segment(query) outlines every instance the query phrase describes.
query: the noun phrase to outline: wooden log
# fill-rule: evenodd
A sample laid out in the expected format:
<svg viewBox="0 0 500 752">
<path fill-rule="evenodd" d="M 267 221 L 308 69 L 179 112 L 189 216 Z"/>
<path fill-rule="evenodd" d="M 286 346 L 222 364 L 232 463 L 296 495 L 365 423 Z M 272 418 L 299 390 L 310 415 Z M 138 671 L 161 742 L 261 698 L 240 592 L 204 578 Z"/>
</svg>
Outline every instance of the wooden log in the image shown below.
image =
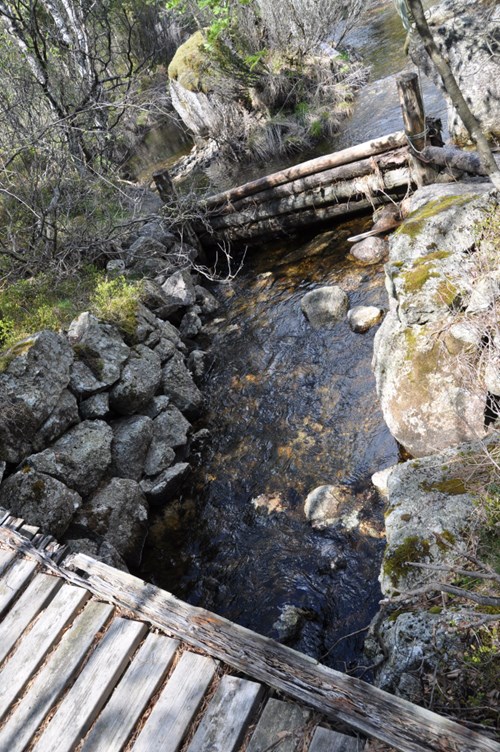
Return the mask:
<svg viewBox="0 0 500 752">
<path fill-rule="evenodd" d="M 256 194 L 260 191 L 320 172 L 405 146 L 407 142 L 406 136 L 402 130 L 331 154 L 319 157 L 274 173 L 269 175 L 215 195 L 206 199 L 205 203 L 207 207 L 212 207 Z"/>
<path fill-rule="evenodd" d="M 247 208 L 278 199 L 299 194 L 323 186 L 329 186 L 337 181 L 348 180 L 361 177 L 374 172 L 374 170 L 385 170 L 392 167 L 401 167 L 408 163 L 409 153 L 408 148 L 404 147 L 393 151 L 327 170 L 274 187 L 231 203 L 227 203 L 220 207 L 214 208 L 210 214 L 216 216 L 241 211 Z"/>
<path fill-rule="evenodd" d="M 137 617 L 146 619 L 156 626 L 260 681 L 317 710 L 328 717 L 338 719 L 359 731 L 373 736 L 403 752 L 449 752 L 454 749 L 470 752 L 500 752 L 500 744 L 485 736 L 396 696 L 391 695 L 358 679 L 330 669 L 307 656 L 205 610 L 180 601 L 172 595 L 127 573 L 116 570 L 83 554 L 74 554 L 66 559 L 66 567 L 85 573 L 90 589 L 101 597 L 133 611 Z"/>
<path fill-rule="evenodd" d="M 488 172 L 478 152 L 476 151 L 465 151 L 453 146 L 441 147 L 428 145 L 424 148 L 419 156 L 424 162 L 430 162 L 438 166 L 461 170 L 474 174 L 486 176 Z"/>
<path fill-rule="evenodd" d="M 359 197 L 375 195 L 381 192 L 386 192 L 404 185 L 409 186 L 411 182 L 411 177 L 408 168 L 401 168 L 383 173 L 368 174 L 352 180 L 338 182 L 333 185 L 317 188 L 313 190 L 273 201 L 232 214 L 210 218 L 210 224 L 215 230 L 246 225 L 270 218 L 292 213 L 306 208 L 326 206 Z"/>
<path fill-rule="evenodd" d="M 216 245 L 220 242 L 227 241 L 248 242 L 264 236 L 271 238 L 285 236 L 294 232 L 301 227 L 309 227 L 341 217 L 347 217 L 367 211 L 385 203 L 392 199 L 397 201 L 398 197 L 394 192 L 386 195 L 374 196 L 369 200 L 365 199 L 346 202 L 313 209 L 306 209 L 282 216 L 273 217 L 248 225 L 220 230 L 213 235 L 203 235 L 203 242 L 207 245 Z"/>
<path fill-rule="evenodd" d="M 425 148 L 427 140 L 426 136 L 427 131 L 425 115 L 418 74 L 413 72 L 407 72 L 399 75 L 396 79 L 406 136 L 413 156 L 412 161 L 412 167 L 415 179 L 419 187 L 431 183 L 435 178 L 435 171 L 422 163 L 418 158 L 419 153 Z"/>
</svg>

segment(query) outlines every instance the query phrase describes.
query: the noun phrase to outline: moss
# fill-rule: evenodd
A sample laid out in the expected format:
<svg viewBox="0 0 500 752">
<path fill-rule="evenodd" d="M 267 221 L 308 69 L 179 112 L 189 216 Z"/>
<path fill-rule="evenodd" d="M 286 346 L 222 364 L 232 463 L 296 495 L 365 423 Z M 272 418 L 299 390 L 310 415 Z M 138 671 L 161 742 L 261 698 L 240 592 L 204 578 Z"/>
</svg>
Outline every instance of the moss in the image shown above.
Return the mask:
<svg viewBox="0 0 500 752">
<path fill-rule="evenodd" d="M 439 283 L 434 297 L 436 304 L 443 304 L 449 307 L 453 305 L 460 293 L 460 290 L 452 283 L 449 280 L 445 279 Z"/>
<path fill-rule="evenodd" d="M 124 334 L 133 340 L 136 330 L 138 309 L 143 287 L 141 282 L 131 281 L 122 276 L 111 280 L 104 280 L 98 283 L 91 299 L 91 307 L 96 316 L 103 320 L 116 325 Z"/>
<path fill-rule="evenodd" d="M 399 275 L 404 282 L 405 290 L 408 292 L 416 292 L 422 288 L 429 279 L 441 276 L 433 267 L 431 263 L 423 265 L 419 265 Z"/>
<path fill-rule="evenodd" d="M 385 575 L 389 577 L 393 586 L 397 586 L 400 579 L 412 571 L 411 562 L 419 562 L 429 557 L 430 553 L 430 543 L 418 535 L 406 537 L 400 545 L 386 553 L 383 565 L 383 571 Z"/>
<path fill-rule="evenodd" d="M 46 487 L 45 483 L 43 479 L 38 479 L 33 482 L 31 487 L 35 500 L 40 501 L 43 497 Z"/>
<path fill-rule="evenodd" d="M 432 483 L 424 482 L 421 485 L 422 489 L 428 492 L 435 491 L 450 495 L 459 495 L 467 493 L 467 489 L 462 479 L 458 478 L 452 478 Z"/>
<path fill-rule="evenodd" d="M 440 355 L 440 347 L 439 342 L 434 342 L 429 347 L 425 331 L 422 333 L 419 328 L 414 327 L 410 327 L 404 330 L 404 334 L 406 343 L 406 360 L 412 363 L 412 368 L 408 378 L 413 383 L 421 389 L 425 389 L 425 385 L 429 375 L 436 372 L 438 368 Z"/>
<path fill-rule="evenodd" d="M 98 378 L 102 377 L 104 366 L 104 362 L 91 348 L 84 344 L 77 343 L 73 345 L 73 350 L 77 358 L 87 365 L 90 369 Z"/>
<path fill-rule="evenodd" d="M 450 530 L 445 530 L 439 534 L 436 533 L 436 544 L 440 551 L 445 552 L 449 550 L 450 546 L 453 546 L 456 542 L 456 537 Z"/>
<path fill-rule="evenodd" d="M 439 614 L 443 611 L 442 607 L 438 606 L 433 606 L 428 609 L 428 611 L 429 613 L 434 614 Z"/>
<path fill-rule="evenodd" d="M 16 343 L 6 351 L 0 354 L 0 373 L 4 373 L 12 361 L 16 358 L 29 352 L 34 342 L 33 338 L 27 338 L 17 343 Z"/>
<path fill-rule="evenodd" d="M 212 87 L 211 81 L 217 76 L 217 72 L 207 50 L 207 43 L 205 35 L 202 31 L 197 31 L 183 44 L 177 50 L 168 68 L 168 75 L 171 80 L 175 80 L 184 88 L 192 92 L 201 92 L 208 93 Z"/>
<path fill-rule="evenodd" d="M 415 240 L 425 227 L 426 221 L 451 207 L 462 206 L 477 198 L 477 194 L 463 196 L 457 195 L 445 196 L 429 202 L 424 206 L 412 213 L 396 231 L 396 234 L 406 235 Z"/>
</svg>

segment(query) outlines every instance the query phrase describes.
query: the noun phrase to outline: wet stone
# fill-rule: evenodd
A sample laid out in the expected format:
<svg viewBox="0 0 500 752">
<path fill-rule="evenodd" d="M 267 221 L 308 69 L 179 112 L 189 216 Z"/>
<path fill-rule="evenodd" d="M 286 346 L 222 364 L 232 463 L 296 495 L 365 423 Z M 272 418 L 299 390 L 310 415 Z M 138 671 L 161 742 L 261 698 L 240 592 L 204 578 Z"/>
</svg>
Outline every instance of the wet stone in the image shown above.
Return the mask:
<svg viewBox="0 0 500 752">
<path fill-rule="evenodd" d="M 328 286 L 316 289 L 304 295 L 301 301 L 301 308 L 308 321 L 314 329 L 330 328 L 343 319 L 347 312 L 349 305 L 348 296 L 339 286 Z"/>
<path fill-rule="evenodd" d="M 348 311 L 348 317 L 347 315 L 349 325 L 352 330 L 357 333 L 363 333 L 379 323 L 383 317 L 384 313 L 383 309 L 373 306 L 357 306 Z"/>
<path fill-rule="evenodd" d="M 386 240 L 377 236 L 373 236 L 365 239 L 357 243 L 353 244 L 350 250 L 350 257 L 360 265 L 371 265 L 376 264 L 383 260 L 387 255 L 388 251 L 388 245 Z"/>
</svg>

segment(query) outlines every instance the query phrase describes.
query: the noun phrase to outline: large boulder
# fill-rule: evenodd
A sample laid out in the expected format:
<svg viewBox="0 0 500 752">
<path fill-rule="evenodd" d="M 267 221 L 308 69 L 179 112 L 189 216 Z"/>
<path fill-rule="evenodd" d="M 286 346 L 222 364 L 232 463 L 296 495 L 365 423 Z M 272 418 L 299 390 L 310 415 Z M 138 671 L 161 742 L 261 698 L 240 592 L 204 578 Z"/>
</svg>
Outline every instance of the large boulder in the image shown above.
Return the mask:
<svg viewBox="0 0 500 752">
<path fill-rule="evenodd" d="M 189 270 L 185 269 L 176 272 L 167 278 L 161 288 L 165 297 L 165 302 L 162 311 L 163 317 L 165 318 L 180 309 L 194 304 L 196 300 L 196 290 Z"/>
<path fill-rule="evenodd" d="M 66 389 L 62 392 L 58 402 L 51 414 L 38 430 L 33 437 L 32 447 L 34 451 L 40 451 L 59 437 L 72 426 L 80 421 L 78 406 L 76 399 L 70 391 Z"/>
<path fill-rule="evenodd" d="M 190 466 L 188 463 L 177 463 L 153 478 L 144 478 L 140 483 L 140 487 L 145 494 L 149 503 L 156 505 L 164 504 L 171 500 L 176 491 L 179 489 L 189 470 Z"/>
<path fill-rule="evenodd" d="M 305 294 L 301 301 L 301 308 L 308 321 L 314 329 L 329 328 L 333 326 L 338 322 L 343 319 L 347 312 L 349 305 L 347 294 L 338 286 L 328 286 L 315 289 Z"/>
<path fill-rule="evenodd" d="M 138 483 L 131 479 L 113 478 L 101 489 L 84 504 L 75 517 L 76 523 L 105 538 L 129 564 L 135 565 L 139 563 L 144 542 L 147 534 L 148 506 L 144 495 L 140 488 Z"/>
<path fill-rule="evenodd" d="M 83 312 L 71 324 L 68 331 L 68 338 L 79 360 L 83 361 L 102 385 L 110 386 L 119 380 L 123 365 L 129 356 L 130 349 L 123 340 L 117 328 L 111 325 L 100 322 L 97 318 L 88 312 Z"/>
<path fill-rule="evenodd" d="M 111 464 L 111 446 L 113 435 L 112 429 L 104 421 L 85 421 L 73 427 L 49 448 L 40 453 L 31 455 L 24 461 L 26 466 L 40 473 L 44 473 L 58 479 L 83 496 L 87 496 L 96 488 Z"/>
<path fill-rule="evenodd" d="M 191 374 L 185 364 L 184 359 L 180 353 L 175 353 L 163 368 L 162 375 L 162 385 L 164 394 L 170 397 L 172 403 L 181 411 L 189 416 L 196 415 L 201 407 L 203 399 L 202 395 L 198 388 L 195 384 Z"/>
<path fill-rule="evenodd" d="M 123 369 L 120 380 L 112 387 L 110 394 L 110 405 L 113 410 L 123 415 L 130 415 L 139 411 L 155 396 L 162 378 L 160 357 L 154 352 L 144 345 L 138 345 L 130 352 L 130 357 Z"/>
<path fill-rule="evenodd" d="M 50 331 L 43 331 L 18 343 L 0 357 L 0 403 L 2 407 L 0 414 L 0 459 L 12 463 L 17 463 L 32 450 L 32 440 L 37 431 L 53 412 L 60 401 L 63 390 L 68 386 L 70 379 L 70 368 L 73 361 L 73 353 L 65 337 Z"/>
<path fill-rule="evenodd" d="M 139 480 L 144 472 L 144 466 L 153 435 L 153 422 L 150 418 L 143 415 L 136 415 L 112 422 L 113 434 L 111 475 L 118 477 Z"/>
<path fill-rule="evenodd" d="M 422 205 L 417 191 L 414 202 L 419 208 L 411 213 L 391 238 L 389 262 L 386 266 L 386 284 L 389 295 L 390 309 L 375 337 L 373 363 L 378 392 L 385 420 L 392 434 L 414 456 L 420 456 L 485 435 L 485 414 L 488 396 L 486 386 L 480 372 L 481 343 L 491 323 L 482 311 L 475 314 L 464 312 L 474 288 L 480 281 L 484 259 L 477 245 L 478 229 L 499 206 L 494 192 L 477 199 L 477 187 L 472 183 L 467 194 L 447 195 L 432 199 L 432 190 L 422 189 L 427 201 Z M 452 334 L 458 326 L 476 330 L 476 347 L 463 347 Z M 495 268 L 499 261 L 493 255 L 491 259 Z"/>
<path fill-rule="evenodd" d="M 30 524 L 39 526 L 44 533 L 49 533 L 57 537 L 63 536 L 77 510 L 81 504 L 81 496 L 62 482 L 46 474 L 24 466 L 21 471 L 15 473 L 7 478 L 0 486 L 0 506 L 9 509 L 11 513 L 29 521 Z"/>
<path fill-rule="evenodd" d="M 190 423 L 186 420 L 180 411 L 173 405 L 169 405 L 153 422 L 153 438 L 145 462 L 144 471 L 146 475 L 151 476 L 157 475 L 167 468 L 173 463 L 175 456 L 174 449 L 183 446 L 187 443 L 187 435 L 191 427 Z"/>
<path fill-rule="evenodd" d="M 488 0 L 446 0 L 427 11 L 428 23 L 435 42 L 449 63 L 459 86 L 472 111 L 480 123 L 484 132 L 493 137 L 500 137 L 500 66 L 498 58 L 498 38 L 500 23 L 500 6 Z M 411 57 L 424 73 L 432 78 L 437 85 L 442 87 L 442 82 L 422 44 L 417 34 L 413 34 L 410 49 Z M 448 96 L 448 127 L 451 138 L 459 143 L 469 142 L 469 135 Z"/>
</svg>

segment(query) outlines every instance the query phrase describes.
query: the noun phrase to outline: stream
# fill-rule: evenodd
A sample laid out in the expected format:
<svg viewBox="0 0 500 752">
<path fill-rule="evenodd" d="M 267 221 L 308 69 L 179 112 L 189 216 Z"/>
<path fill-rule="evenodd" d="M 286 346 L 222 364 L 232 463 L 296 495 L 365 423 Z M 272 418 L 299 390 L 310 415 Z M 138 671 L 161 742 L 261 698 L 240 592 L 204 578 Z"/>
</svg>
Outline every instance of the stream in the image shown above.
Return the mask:
<svg viewBox="0 0 500 752">
<path fill-rule="evenodd" d="M 194 605 L 202 606 L 255 631 L 279 639 L 337 669 L 365 675 L 362 654 L 364 630 L 377 610 L 380 594 L 378 576 L 384 545 L 383 505 L 370 483 L 371 474 L 398 461 L 398 448 L 385 425 L 378 404 L 371 364 L 375 328 L 364 334 L 354 334 L 345 321 L 328 330 L 313 331 L 300 310 L 301 296 L 318 286 L 338 284 L 349 294 L 350 305 L 387 305 L 382 264 L 362 268 L 349 261 L 347 237 L 371 227 L 371 217 L 344 223 L 322 234 L 249 250 L 242 272 L 232 281 L 214 286 L 222 307 L 205 333 L 208 368 L 201 386 L 208 406 L 201 425 L 210 431 L 210 442 L 194 456 L 191 483 L 175 501 L 155 515 L 145 550 L 140 575 Z M 350 43 L 373 64 L 372 82 L 360 93 L 353 116 L 329 151 L 402 128 L 393 74 L 407 63 L 402 51 L 404 32 L 390 2 L 378 2 L 367 27 L 354 34 Z M 304 516 L 304 502 L 308 493 L 320 485 L 339 484 L 349 487 L 357 524 L 314 530 Z M 431 114 L 443 114 L 442 98 L 427 84 L 425 94 Z"/>
</svg>

